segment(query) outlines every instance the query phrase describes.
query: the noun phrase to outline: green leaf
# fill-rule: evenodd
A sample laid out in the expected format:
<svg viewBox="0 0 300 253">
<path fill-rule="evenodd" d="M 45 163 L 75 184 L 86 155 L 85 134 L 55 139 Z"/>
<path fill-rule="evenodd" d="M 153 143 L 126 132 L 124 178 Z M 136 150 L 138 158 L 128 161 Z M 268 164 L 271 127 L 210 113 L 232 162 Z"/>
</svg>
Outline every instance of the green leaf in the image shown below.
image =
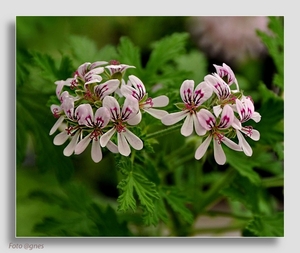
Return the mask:
<svg viewBox="0 0 300 253">
<path fill-rule="evenodd" d="M 34 64 L 41 70 L 40 76 L 44 77 L 43 78 L 48 80 L 53 83 L 55 81 L 59 79 L 58 76 L 59 76 L 58 72 L 57 67 L 55 64 L 55 60 L 51 56 L 47 54 L 43 54 L 39 52 L 32 51 L 31 53 Z"/>
<path fill-rule="evenodd" d="M 154 73 L 161 68 L 170 61 L 172 61 L 182 54 L 185 53 L 185 47 L 187 40 L 189 36 L 188 33 L 174 33 L 173 35 L 167 36 L 153 44 L 153 49 L 150 55 L 149 61 L 147 62 L 146 69 L 148 73 Z"/>
<path fill-rule="evenodd" d="M 258 214 L 260 213 L 259 205 L 260 189 L 261 188 L 256 185 L 255 185 L 246 177 L 240 176 L 238 173 L 237 175 L 229 186 L 222 190 L 221 191 L 222 194 L 226 196 L 235 201 L 238 201 L 244 204 L 245 207 L 253 212 L 253 213 Z"/>
<path fill-rule="evenodd" d="M 193 50 L 187 54 L 181 55 L 175 59 L 175 60 L 178 65 L 178 69 L 188 71 L 188 75 L 189 79 L 194 80 L 196 85 L 202 81 L 203 81 L 205 74 L 206 76 L 207 68 L 207 61 L 205 55 L 199 51 Z"/>
<path fill-rule="evenodd" d="M 194 218 L 192 213 L 190 209 L 187 208 L 187 205 L 189 202 L 186 196 L 186 194 L 175 187 L 163 187 L 160 192 L 163 197 L 173 210 L 178 213 L 183 220 L 190 224 L 194 221 Z"/>
<path fill-rule="evenodd" d="M 284 214 L 285 213 L 281 212 L 276 213 L 276 214 L 268 216 L 257 216 L 252 220 L 249 223 L 246 227 L 246 229 L 256 236 L 265 237 L 283 237 L 284 235 Z"/>
<path fill-rule="evenodd" d="M 109 62 L 110 60 L 118 58 L 118 54 L 117 53 L 116 48 L 111 45 L 107 45 L 101 49 L 99 50 L 97 47 L 96 43 L 92 40 L 86 37 L 82 36 L 81 36 L 74 35 L 70 36 L 70 47 L 72 51 L 72 54 L 76 61 L 76 68 L 80 66 L 82 64 L 86 62 L 105 61 Z"/>
<path fill-rule="evenodd" d="M 156 185 L 148 180 L 148 179 L 140 174 L 134 172 L 130 172 L 127 177 L 127 178 L 123 180 L 119 183 L 118 187 L 122 192 L 122 193 L 117 200 L 119 204 L 118 211 L 125 211 L 130 208 L 134 210 L 136 207 L 136 202 L 134 198 L 133 193 L 135 191 L 139 199 L 141 204 L 145 210 L 150 213 L 154 213 L 154 200 L 160 198 L 156 190 Z"/>
<path fill-rule="evenodd" d="M 97 228 L 97 233 L 92 236 L 128 236 L 132 235 L 128 228 L 126 222 L 120 222 L 118 217 L 115 211 L 112 207 L 108 205 L 104 210 L 100 206 L 93 202 L 89 209 L 88 217 L 94 222 Z"/>
<path fill-rule="evenodd" d="M 226 156 L 227 162 L 243 176 L 247 177 L 252 183 L 257 185 L 261 183 L 261 180 L 259 174 L 252 169 L 257 165 L 257 162 L 251 157 L 246 156 L 244 153 L 234 151 L 226 147 L 224 147 L 225 153 L 226 151 Z"/>
<path fill-rule="evenodd" d="M 27 90 L 25 87 L 18 90 L 17 95 L 17 130 L 26 135 L 31 137 L 36 158 L 36 162 L 39 170 L 44 172 L 48 170 L 55 170 L 57 177 L 60 182 L 64 182 L 71 178 L 74 168 L 74 167 L 70 158 L 64 156 L 62 151 L 64 147 L 53 145 L 53 137 L 48 135 L 50 130 L 55 121 L 50 112 L 50 109 L 45 106 L 48 96 L 32 90 Z M 17 152 L 20 152 L 20 155 L 17 155 L 18 159 L 22 159 L 23 158 L 22 151 L 25 147 L 21 142 L 22 138 L 17 141 Z M 19 160 L 18 163 L 23 161 Z"/>
<path fill-rule="evenodd" d="M 277 73 L 274 78 L 274 84 L 278 86 L 279 88 L 283 89 L 284 87 L 284 37 L 283 18 L 281 17 L 269 17 L 269 22 L 268 26 L 272 33 L 270 34 L 261 31 L 257 31 L 258 36 L 260 37 L 262 41 L 266 46 L 271 56 L 274 61 L 276 67 Z"/>
<path fill-rule="evenodd" d="M 130 173 L 127 178 L 122 180 L 118 185 L 117 188 L 121 190 L 123 192 L 122 193 L 118 198 L 117 200 L 119 204 L 118 209 L 118 211 L 127 211 L 128 209 L 132 209 L 134 212 L 136 208 L 136 201 L 133 194 L 134 190 L 134 180 Z"/>
<path fill-rule="evenodd" d="M 262 104 L 258 111 L 261 115 L 261 121 L 255 124 L 254 128 L 260 132 L 260 138 L 259 142 L 262 143 L 273 145 L 278 142 L 283 142 L 283 129 L 284 107 L 284 100 L 276 95 L 275 93 L 269 90 L 261 83 L 259 86 L 259 91 L 263 98 Z"/>
<path fill-rule="evenodd" d="M 138 76 L 141 71 L 142 67 L 141 66 L 141 60 L 140 49 L 134 45 L 128 37 L 121 37 L 119 45 L 117 49 L 119 53 L 120 57 L 119 61 L 124 64 L 135 66 L 135 72 L 136 70 Z"/>
</svg>

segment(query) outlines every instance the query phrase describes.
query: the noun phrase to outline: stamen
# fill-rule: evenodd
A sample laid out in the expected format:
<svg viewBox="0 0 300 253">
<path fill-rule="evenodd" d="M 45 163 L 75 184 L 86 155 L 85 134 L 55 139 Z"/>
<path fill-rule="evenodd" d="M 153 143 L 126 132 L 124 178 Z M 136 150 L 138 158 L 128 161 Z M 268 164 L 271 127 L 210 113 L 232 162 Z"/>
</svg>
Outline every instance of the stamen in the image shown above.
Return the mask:
<svg viewBox="0 0 300 253">
<path fill-rule="evenodd" d="M 220 144 L 221 144 L 222 140 L 224 137 L 225 136 L 221 134 L 217 132 L 214 134 L 215 140 L 217 140 L 217 143 Z"/>
<path fill-rule="evenodd" d="M 101 137 L 102 133 L 100 129 L 96 129 L 91 133 L 90 138 L 91 139 L 95 141 L 98 141 L 100 135 Z"/>
<path fill-rule="evenodd" d="M 115 123 L 115 129 L 116 129 L 118 133 L 125 132 L 126 130 L 125 124 L 124 126 L 120 120 L 119 123 L 118 121 L 116 125 Z"/>
<path fill-rule="evenodd" d="M 252 126 L 245 126 L 247 127 L 243 127 L 243 129 L 246 133 L 247 136 L 251 137 L 252 136 L 252 132 L 253 128 Z"/>
<path fill-rule="evenodd" d="M 54 108 L 52 112 L 54 117 L 57 118 L 59 118 L 60 117 L 58 108 Z"/>
</svg>

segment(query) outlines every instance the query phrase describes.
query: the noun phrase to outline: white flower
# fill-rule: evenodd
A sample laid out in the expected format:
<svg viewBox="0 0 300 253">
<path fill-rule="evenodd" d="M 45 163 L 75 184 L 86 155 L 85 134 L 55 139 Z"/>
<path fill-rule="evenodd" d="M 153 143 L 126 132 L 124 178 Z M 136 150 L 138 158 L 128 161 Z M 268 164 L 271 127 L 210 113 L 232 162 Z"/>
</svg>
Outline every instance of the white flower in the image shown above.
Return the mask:
<svg viewBox="0 0 300 253">
<path fill-rule="evenodd" d="M 237 99 L 236 100 L 236 112 L 237 110 L 239 116 L 239 120 L 236 118 L 234 119 L 235 123 L 233 126 L 236 130 L 236 132 L 239 142 L 239 144 L 247 156 L 252 156 L 252 149 L 244 137 L 242 133 L 243 133 L 248 137 L 255 141 L 259 140 L 260 138 L 260 133 L 251 126 L 242 126 L 241 124 L 251 119 L 255 121 L 256 123 L 260 121 L 261 119 L 261 115 L 257 112 L 255 112 L 254 107 L 254 105 L 250 97 L 242 96 L 241 100 Z M 236 125 L 240 125 L 237 128 Z"/>
<path fill-rule="evenodd" d="M 176 123 L 185 118 L 184 122 L 181 128 L 181 135 L 188 136 L 192 134 L 194 127 L 197 135 L 203 135 L 206 131 L 200 124 L 198 119 L 196 115 L 197 110 L 201 104 L 203 104 L 206 100 L 210 98 L 212 94 L 212 88 L 204 82 L 202 82 L 196 86 L 194 90 L 194 80 L 185 80 L 182 84 L 180 89 L 180 93 L 183 103 L 183 107 L 182 111 L 168 114 L 161 119 L 162 123 L 166 125 L 172 125 Z"/>
<path fill-rule="evenodd" d="M 116 91 L 116 90 L 119 86 L 119 82 L 120 83 L 118 79 L 112 79 L 100 84 L 95 86 L 94 88 L 94 92 L 99 100 L 103 100 L 105 96 L 109 95 Z"/>
<path fill-rule="evenodd" d="M 202 158 L 206 151 L 212 139 L 213 140 L 214 156 L 215 159 L 218 164 L 221 165 L 225 164 L 226 158 L 224 151 L 222 148 L 221 143 L 223 143 L 233 150 L 238 151 L 242 151 L 241 147 L 237 144 L 232 141 L 225 136 L 222 131 L 227 129 L 231 126 L 234 119 L 234 113 L 232 109 L 229 105 L 225 105 L 222 112 L 219 123 L 213 114 L 209 111 L 205 109 L 201 109 L 198 113 L 199 122 L 209 133 L 208 137 L 204 141 L 197 149 L 195 153 L 195 158 L 198 160 Z"/>
<path fill-rule="evenodd" d="M 71 88 L 76 88 L 79 84 L 85 86 L 91 83 L 96 83 L 101 82 L 102 78 L 100 74 L 104 72 L 104 67 L 101 66 L 107 64 L 107 62 L 103 61 L 98 61 L 93 63 L 87 62 L 79 66 L 75 73 L 73 78 L 70 78 L 66 80 L 70 83 Z"/>
<path fill-rule="evenodd" d="M 110 115 L 108 111 L 105 107 L 101 107 L 97 109 L 94 116 L 92 108 L 90 104 L 81 104 L 76 108 L 75 112 L 77 120 L 79 125 L 83 125 L 92 130 L 91 132 L 78 142 L 75 148 L 75 154 L 79 154 L 83 152 L 87 147 L 92 140 L 91 156 L 93 161 L 97 163 L 102 160 L 102 153 L 99 139 L 102 134 L 103 136 L 103 128 L 106 127 L 110 120 Z M 116 153 L 118 152 L 117 146 L 110 141 L 107 143 L 107 147 L 111 152 Z"/>
<path fill-rule="evenodd" d="M 113 127 L 100 137 L 100 143 L 102 147 L 106 146 L 114 134 L 117 133 L 117 137 L 118 141 L 117 145 L 120 154 L 127 156 L 131 153 L 131 150 L 129 144 L 136 150 L 141 150 L 143 147 L 143 143 L 139 137 L 138 137 L 128 129 L 127 124 L 136 125 L 138 124 L 140 119 L 133 121 L 132 120 L 136 115 L 138 111 L 138 104 L 136 100 L 129 97 L 125 99 L 124 104 L 121 110 L 118 101 L 114 97 L 110 96 L 106 96 L 103 100 L 103 106 L 107 108 L 110 113 L 110 118 L 113 123 Z"/>
<path fill-rule="evenodd" d="M 167 96 L 163 95 L 154 98 L 148 97 L 145 87 L 142 81 L 137 77 L 133 75 L 129 75 L 129 81 L 127 84 L 123 84 L 121 87 L 121 92 L 123 96 L 128 97 L 132 97 L 138 101 L 139 103 L 139 108 L 145 112 L 158 119 L 162 119 L 162 117 L 168 114 L 165 110 L 156 109 L 155 107 L 162 107 L 167 106 L 169 102 L 169 98 Z M 137 117 L 141 117 L 141 113 L 139 110 Z"/>
<path fill-rule="evenodd" d="M 133 66 L 125 64 L 121 64 L 117 61 L 116 60 L 112 60 L 111 62 L 110 60 L 110 65 L 105 66 L 109 71 L 111 76 L 112 76 L 117 73 L 121 73 L 123 75 L 128 68 L 135 68 L 135 66 Z"/>
</svg>

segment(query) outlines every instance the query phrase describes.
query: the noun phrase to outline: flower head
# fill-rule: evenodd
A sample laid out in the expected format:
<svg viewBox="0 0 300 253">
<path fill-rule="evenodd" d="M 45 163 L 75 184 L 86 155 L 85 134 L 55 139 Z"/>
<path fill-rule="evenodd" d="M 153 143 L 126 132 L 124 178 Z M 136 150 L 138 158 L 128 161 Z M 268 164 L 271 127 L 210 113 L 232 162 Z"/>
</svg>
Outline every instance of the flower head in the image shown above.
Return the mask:
<svg viewBox="0 0 300 253">
<path fill-rule="evenodd" d="M 195 159 L 201 159 L 205 153 L 212 139 L 213 140 L 214 156 L 217 163 L 221 165 L 225 164 L 226 160 L 226 157 L 221 145 L 223 143 L 233 150 L 238 151 L 242 151 L 241 147 L 235 143 L 225 136 L 224 131 L 230 127 L 231 127 L 232 123 L 234 119 L 234 113 L 232 109 L 229 105 L 225 105 L 219 120 L 209 111 L 205 109 L 201 109 L 197 115 L 200 123 L 206 131 L 210 132 L 207 137 L 203 143 L 198 147 L 195 153 Z"/>
<path fill-rule="evenodd" d="M 110 115 L 108 111 L 105 107 L 98 108 L 94 114 L 92 108 L 90 104 L 82 104 L 77 107 L 75 112 L 78 122 L 78 124 L 84 126 L 88 134 L 78 142 L 75 148 L 75 154 L 79 154 L 83 152 L 87 147 L 92 140 L 91 156 L 94 162 L 99 162 L 102 158 L 102 153 L 99 139 L 103 134 L 103 128 L 106 127 L 110 120 Z M 112 142 L 108 142 L 107 147 L 112 153 L 118 153 L 117 148 Z"/>
<path fill-rule="evenodd" d="M 79 66 L 75 73 L 73 78 L 66 79 L 70 82 L 70 86 L 73 88 L 77 87 L 78 85 L 86 87 L 85 86 L 91 83 L 97 83 L 101 82 L 102 78 L 100 74 L 104 72 L 104 67 L 101 66 L 107 64 L 107 62 L 103 61 L 96 61 L 98 62 L 91 63 L 87 62 Z"/>
<path fill-rule="evenodd" d="M 139 120 L 135 121 L 129 121 L 135 117 L 138 111 L 138 104 L 136 100 L 129 97 L 126 99 L 121 109 L 118 102 L 115 98 L 110 96 L 106 96 L 103 101 L 103 106 L 108 110 L 110 114 L 110 118 L 113 124 L 113 127 L 100 137 L 100 143 L 102 147 L 106 146 L 114 134 L 117 133 L 118 150 L 121 155 L 128 156 L 131 152 L 129 144 L 135 149 L 139 150 L 143 148 L 143 142 L 133 133 L 128 129 L 128 124 L 133 125 L 137 125 L 139 122 Z"/>
<path fill-rule="evenodd" d="M 131 75 L 127 78 L 129 78 L 129 82 L 127 84 L 123 84 L 121 87 L 121 93 L 126 97 L 132 97 L 132 98 L 137 100 L 138 101 L 140 110 L 141 110 L 148 113 L 154 117 L 158 119 L 160 119 L 164 116 L 168 114 L 167 112 L 163 110 L 157 109 L 154 107 L 163 107 L 167 105 L 168 105 L 169 101 L 168 97 L 164 95 L 159 96 L 154 98 L 148 97 L 145 87 L 142 81 L 137 77 L 133 75 Z M 139 110 L 137 117 L 141 117 L 141 113 Z"/>
<path fill-rule="evenodd" d="M 239 144 L 244 152 L 247 156 L 252 156 L 252 149 L 244 137 L 243 134 L 248 137 L 255 141 L 259 140 L 260 136 L 260 133 L 251 126 L 243 126 L 241 125 L 251 119 L 255 121 L 255 122 L 259 122 L 261 118 L 261 115 L 257 112 L 254 111 L 254 105 L 250 97 L 242 96 L 241 100 L 237 99 L 236 102 L 236 110 L 239 116 L 239 119 L 236 118 L 234 119 L 236 123 L 232 126 L 236 129 L 236 133 L 239 141 Z"/>
<path fill-rule="evenodd" d="M 161 119 L 162 123 L 166 125 L 172 125 L 176 123 L 185 118 L 184 122 L 181 128 L 181 135 L 188 136 L 192 134 L 194 129 L 199 136 L 205 134 L 205 130 L 200 124 L 196 114 L 200 106 L 207 100 L 211 97 L 212 93 L 212 89 L 206 82 L 202 82 L 196 86 L 194 90 L 194 80 L 185 80 L 182 84 L 180 90 L 180 95 L 183 101 L 182 108 L 180 112 L 171 113 L 165 116 Z"/>
</svg>

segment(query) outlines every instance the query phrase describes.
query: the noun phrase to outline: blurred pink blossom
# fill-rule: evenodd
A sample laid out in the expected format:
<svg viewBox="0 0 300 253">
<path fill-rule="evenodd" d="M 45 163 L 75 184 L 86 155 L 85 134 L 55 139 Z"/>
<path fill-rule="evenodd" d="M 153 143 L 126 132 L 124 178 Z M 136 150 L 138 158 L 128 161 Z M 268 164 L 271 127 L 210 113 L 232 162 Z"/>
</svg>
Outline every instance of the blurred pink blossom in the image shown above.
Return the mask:
<svg viewBox="0 0 300 253">
<path fill-rule="evenodd" d="M 222 61 L 230 62 L 236 64 L 248 59 L 258 58 L 264 56 L 267 52 L 265 47 L 256 33 L 256 30 L 267 32 L 269 31 L 268 26 L 268 17 L 264 16 L 202 16 L 196 17 L 197 16 L 189 18 L 188 29 L 199 48 L 205 52 L 209 57 L 218 58 Z"/>
</svg>

